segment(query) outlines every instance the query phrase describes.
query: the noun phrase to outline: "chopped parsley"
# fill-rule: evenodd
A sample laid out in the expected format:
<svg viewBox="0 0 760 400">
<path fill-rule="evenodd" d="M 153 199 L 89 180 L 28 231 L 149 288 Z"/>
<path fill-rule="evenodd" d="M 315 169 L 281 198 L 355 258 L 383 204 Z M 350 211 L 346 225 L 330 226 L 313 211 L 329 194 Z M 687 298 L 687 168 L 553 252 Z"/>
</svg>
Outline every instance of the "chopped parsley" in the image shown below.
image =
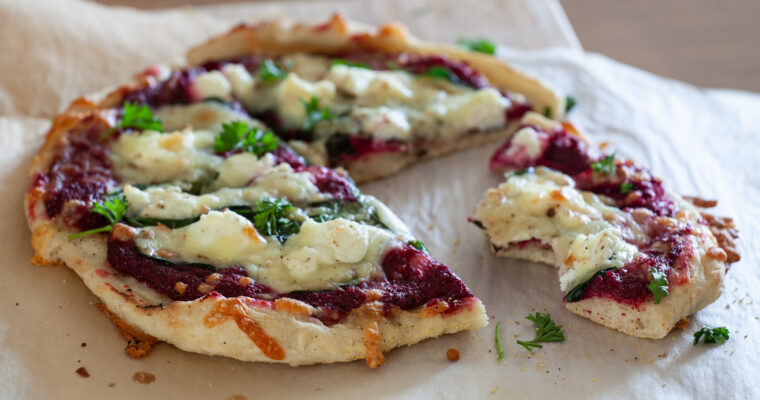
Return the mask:
<svg viewBox="0 0 760 400">
<path fill-rule="evenodd" d="M 577 102 L 575 98 L 571 96 L 566 96 L 566 100 L 565 111 L 566 113 L 571 111 L 577 104 Z"/>
<path fill-rule="evenodd" d="M 500 329 L 501 321 L 500 321 L 496 323 L 495 332 L 495 345 L 497 352 L 497 358 L 501 360 L 502 358 L 503 360 L 503 351 L 501 343 L 500 333 Z"/>
<path fill-rule="evenodd" d="M 124 216 L 128 208 L 128 200 L 122 195 L 118 197 L 108 198 L 94 204 L 90 212 L 98 213 L 106 218 L 109 222 L 109 224 L 105 226 L 73 234 L 68 236 L 69 239 L 79 238 L 80 237 L 102 232 L 108 232 L 112 231 L 114 225 L 120 221 Z"/>
<path fill-rule="evenodd" d="M 299 233 L 300 225 L 295 221 L 288 218 L 288 211 L 294 208 L 288 200 L 284 199 L 265 199 L 257 202 L 254 210 L 253 220 L 255 228 L 263 235 L 275 237 L 281 242 L 285 242 L 289 236 Z"/>
<path fill-rule="evenodd" d="M 724 343 L 729 339 L 729 330 L 725 327 L 717 327 L 715 328 L 703 327 L 694 333 L 694 338 L 693 345 L 697 345 L 699 343 L 700 339 L 704 338 L 702 342 L 705 344 L 716 344 L 717 342 Z"/>
<path fill-rule="evenodd" d="M 509 176 L 522 176 L 528 173 L 532 173 L 534 169 L 533 167 L 528 167 L 514 172 Z"/>
<path fill-rule="evenodd" d="M 277 66 L 274 61 L 270 59 L 265 59 L 259 66 L 259 75 L 264 82 L 275 82 L 281 80 L 287 76 L 287 71 Z"/>
<path fill-rule="evenodd" d="M 466 48 L 472 51 L 484 53 L 492 55 L 496 53 L 496 46 L 493 42 L 483 38 L 476 39 L 462 38 L 457 39 L 457 44 L 462 47 Z"/>
<path fill-rule="evenodd" d="M 527 350 L 532 352 L 532 348 L 542 348 L 543 346 L 537 343 L 542 342 L 561 342 L 565 340 L 561 325 L 557 326 L 552 320 L 549 314 L 542 314 L 538 312 L 534 315 L 529 315 L 525 318 L 535 323 L 536 333 L 536 337 L 531 341 L 525 341 L 517 340 L 516 342 Z"/>
<path fill-rule="evenodd" d="M 151 110 L 147 105 L 141 105 L 131 102 L 125 102 L 121 112 L 121 121 L 114 127 L 106 131 L 98 140 L 100 143 L 118 129 L 127 129 L 152 130 L 162 132 L 163 128 L 162 120 L 155 116 Z"/>
<path fill-rule="evenodd" d="M 350 67 L 366 69 L 370 69 L 370 68 L 367 64 L 359 62 L 350 61 L 342 59 L 334 59 L 331 64 L 331 67 L 337 65 L 341 65 Z"/>
<path fill-rule="evenodd" d="M 651 283 L 647 287 L 654 297 L 655 304 L 659 304 L 662 298 L 667 297 L 669 293 L 668 290 L 668 283 L 667 278 L 665 273 L 652 267 L 651 272 L 653 279 Z"/>
<path fill-rule="evenodd" d="M 321 108 L 319 100 L 316 96 L 312 96 L 310 100 L 307 102 L 302 99 L 300 101 L 306 112 L 306 118 L 304 121 L 302 128 L 306 131 L 311 131 L 319 122 L 332 120 L 334 116 L 328 106 Z"/>
<path fill-rule="evenodd" d="M 547 106 L 544 108 L 544 112 L 543 115 L 548 118 L 551 118 L 552 114 L 552 110 L 551 107 Z"/>
<path fill-rule="evenodd" d="M 415 240 L 413 241 L 409 241 L 408 244 L 418 250 L 422 251 L 427 254 L 429 254 L 429 252 L 427 248 L 424 244 L 424 243 L 419 240 Z"/>
<path fill-rule="evenodd" d="M 457 78 L 449 69 L 439 66 L 433 66 L 426 71 L 423 75 L 433 78 L 447 80 L 451 82 L 456 82 Z"/>
<path fill-rule="evenodd" d="M 621 194 L 625 194 L 629 193 L 635 188 L 634 184 L 633 184 L 629 182 L 622 182 L 620 186 L 620 190 Z"/>
<path fill-rule="evenodd" d="M 615 168 L 614 161 L 615 155 L 614 153 L 610 155 L 599 161 L 592 163 L 591 166 L 594 171 L 599 173 L 603 173 L 609 175 L 613 175 L 615 172 Z"/>
<path fill-rule="evenodd" d="M 232 121 L 231 123 L 222 123 L 222 130 L 215 139 L 214 147 L 214 151 L 218 153 L 223 153 L 235 150 L 240 150 L 253 153 L 260 156 L 276 149 L 279 143 L 279 139 L 270 131 L 263 131 L 259 128 L 255 126 L 251 127 L 244 121 Z"/>
</svg>

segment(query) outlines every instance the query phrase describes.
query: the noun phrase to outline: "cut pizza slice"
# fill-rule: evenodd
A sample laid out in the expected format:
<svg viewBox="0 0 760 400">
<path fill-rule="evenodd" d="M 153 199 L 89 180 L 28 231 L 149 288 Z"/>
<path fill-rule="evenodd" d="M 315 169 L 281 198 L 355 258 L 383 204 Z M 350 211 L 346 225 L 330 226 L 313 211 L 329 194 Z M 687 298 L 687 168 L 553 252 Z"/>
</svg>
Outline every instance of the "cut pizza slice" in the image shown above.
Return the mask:
<svg viewBox="0 0 760 400">
<path fill-rule="evenodd" d="M 495 171 L 508 171 L 505 182 L 497 188 L 489 189 L 470 220 L 484 231 L 498 255 L 547 263 L 559 267 L 559 281 L 566 307 L 571 311 L 606 326 L 634 336 L 653 338 L 663 338 L 678 321 L 710 304 L 721 295 L 727 265 L 740 259 L 732 244 L 736 236 L 732 221 L 707 214 L 699 207 L 712 206 L 716 203 L 696 199 L 690 202 L 669 190 L 646 169 L 630 161 L 606 154 L 592 144 L 569 124 L 551 121 L 531 112 L 523 118 L 521 129 L 492 156 L 490 168 Z"/>
<path fill-rule="evenodd" d="M 190 51 L 187 56 L 188 66 L 173 71 L 158 65 L 146 71 L 142 89 L 129 93 L 126 99 L 155 107 L 171 103 L 191 103 L 206 99 L 234 100 L 251 115 L 263 121 L 313 164 L 345 167 L 357 183 L 391 175 L 416 161 L 507 137 L 525 112 L 532 109 L 558 118 L 565 112 L 565 98 L 545 84 L 512 68 L 494 56 L 453 47 L 425 43 L 409 35 L 402 26 L 386 25 L 376 29 L 357 25 L 335 15 L 328 23 L 316 25 L 278 21 L 238 26 L 228 33 Z"/>
<path fill-rule="evenodd" d="M 127 335 L 169 342 L 184 350 L 251 361 L 278 362 L 297 365 L 366 359 L 371 368 L 382 364 L 384 351 L 447 333 L 479 328 L 488 324 L 483 305 L 449 268 L 433 259 L 397 217 L 377 199 L 361 193 L 344 172 L 309 164 L 262 125 L 233 104 L 215 101 L 163 105 L 154 109 L 130 101 L 111 109 L 82 98 L 55 119 L 42 152 L 34 160 L 31 171 L 33 180 L 25 200 L 37 265 L 64 263 L 80 276 L 91 291 L 99 297 Z M 108 97 L 132 98 L 137 94 L 123 87 Z M 129 354 L 145 355 L 144 345 Z"/>
</svg>

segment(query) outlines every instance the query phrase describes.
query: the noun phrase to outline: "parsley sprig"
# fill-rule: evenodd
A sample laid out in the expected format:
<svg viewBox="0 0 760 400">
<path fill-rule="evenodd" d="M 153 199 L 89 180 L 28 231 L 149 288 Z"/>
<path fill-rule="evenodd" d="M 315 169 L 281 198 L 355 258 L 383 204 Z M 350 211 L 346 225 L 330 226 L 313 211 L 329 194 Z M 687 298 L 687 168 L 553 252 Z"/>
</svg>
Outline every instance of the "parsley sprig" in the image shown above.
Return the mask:
<svg viewBox="0 0 760 400">
<path fill-rule="evenodd" d="M 304 121 L 302 128 L 306 131 L 311 131 L 319 122 L 332 120 L 335 117 L 328 106 L 321 107 L 319 100 L 316 96 L 312 96 L 310 100 L 307 102 L 302 99 L 300 101 L 306 112 L 306 118 Z"/>
<path fill-rule="evenodd" d="M 147 105 L 141 105 L 131 102 L 125 102 L 121 112 L 121 121 L 114 127 L 106 131 L 98 140 L 100 143 L 118 129 L 128 129 L 151 130 L 162 132 L 163 128 L 162 120 L 155 116 L 151 110 Z"/>
<path fill-rule="evenodd" d="M 543 346 L 537 343 L 542 342 L 561 342 L 565 340 L 561 325 L 557 326 L 552 320 L 549 314 L 542 314 L 538 312 L 534 315 L 528 315 L 526 318 L 534 323 L 536 328 L 536 337 L 531 341 L 525 341 L 517 340 L 516 342 L 527 350 L 532 352 L 532 348 L 542 348 Z"/>
<path fill-rule="evenodd" d="M 503 349 L 501 344 L 501 340 L 500 329 L 501 321 L 500 321 L 496 323 L 495 332 L 495 345 L 497 353 L 497 357 L 499 360 L 503 359 Z"/>
<path fill-rule="evenodd" d="M 613 175 L 615 172 L 615 167 L 614 163 L 615 155 L 614 153 L 610 155 L 599 161 L 592 163 L 591 166 L 594 171 L 599 173 L 603 173 L 609 175 Z"/>
<path fill-rule="evenodd" d="M 484 38 L 473 39 L 467 38 L 460 38 L 457 40 L 457 44 L 462 47 L 466 48 L 472 51 L 484 53 L 492 55 L 496 53 L 496 46 L 493 42 L 488 40 Z"/>
<path fill-rule="evenodd" d="M 565 111 L 566 113 L 571 111 L 577 104 L 577 100 L 572 96 L 566 96 L 566 100 Z"/>
<path fill-rule="evenodd" d="M 284 199 L 264 199 L 256 203 L 256 208 L 254 212 L 253 220 L 255 228 L 263 235 L 275 237 L 281 242 L 285 242 L 288 237 L 299 232 L 301 226 L 296 222 L 288 217 L 288 211 L 294 208 L 288 200 Z"/>
<path fill-rule="evenodd" d="M 232 121 L 231 123 L 222 123 L 222 130 L 216 138 L 215 136 L 214 151 L 218 153 L 223 153 L 235 150 L 240 150 L 253 153 L 260 156 L 276 149 L 279 143 L 279 139 L 270 131 L 263 131 L 259 128 L 255 126 L 251 127 L 244 121 Z"/>
<path fill-rule="evenodd" d="M 114 225 L 120 221 L 124 216 L 128 208 L 128 202 L 125 196 L 121 196 L 103 200 L 94 204 L 90 212 L 98 213 L 106 218 L 110 223 L 109 225 L 73 234 L 68 236 L 69 239 L 73 239 L 101 232 L 108 232 L 112 231 Z"/>
<path fill-rule="evenodd" d="M 726 327 L 722 327 L 710 328 L 705 326 L 693 334 L 694 338 L 693 345 L 697 345 L 699 343 L 700 339 L 704 337 L 703 342 L 705 344 L 716 344 L 717 342 L 724 343 L 729 339 L 729 332 Z"/>
<path fill-rule="evenodd" d="M 621 194 L 627 194 L 631 192 L 631 191 L 635 189 L 635 185 L 633 183 L 627 182 L 622 182 L 620 186 L 620 190 Z"/>
<path fill-rule="evenodd" d="M 453 74 L 449 69 L 439 66 L 433 66 L 423 73 L 422 75 L 437 79 L 447 80 L 451 82 L 456 83 L 457 79 L 456 75 Z"/>
<path fill-rule="evenodd" d="M 668 288 L 668 284 L 667 277 L 665 273 L 653 267 L 650 272 L 651 272 L 653 279 L 651 283 L 647 287 L 649 291 L 653 294 L 654 298 L 655 304 L 659 304 L 662 298 L 667 297 L 669 293 Z"/>
<path fill-rule="evenodd" d="M 422 251 L 427 254 L 429 254 L 429 252 L 427 248 L 423 242 L 419 240 L 412 240 L 414 241 L 409 241 L 408 244 L 418 250 Z"/>
<path fill-rule="evenodd" d="M 259 75 L 263 82 L 275 82 L 285 78 L 287 75 L 287 71 L 284 69 L 279 67 L 274 61 L 270 59 L 265 59 L 259 66 Z"/>
</svg>

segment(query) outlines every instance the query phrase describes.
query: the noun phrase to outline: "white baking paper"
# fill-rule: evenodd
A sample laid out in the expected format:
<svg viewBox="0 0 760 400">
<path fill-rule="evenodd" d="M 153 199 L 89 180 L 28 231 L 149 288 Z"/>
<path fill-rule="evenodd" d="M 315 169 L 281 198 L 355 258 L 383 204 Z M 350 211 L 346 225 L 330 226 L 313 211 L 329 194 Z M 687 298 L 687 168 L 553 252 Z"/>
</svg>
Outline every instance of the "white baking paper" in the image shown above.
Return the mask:
<svg viewBox="0 0 760 400">
<path fill-rule="evenodd" d="M 760 286 L 757 269 L 760 240 L 760 177 L 758 173 L 760 96 L 749 93 L 700 89 L 625 66 L 602 56 L 580 53 L 573 33 L 568 34 L 558 3 L 513 0 L 481 2 L 432 1 L 415 8 L 399 1 L 383 8 L 380 2 L 240 6 L 247 10 L 283 10 L 292 15 L 315 15 L 341 9 L 366 23 L 388 18 L 402 19 L 418 36 L 449 41 L 460 35 L 498 37 L 502 43 L 525 48 L 564 47 L 537 51 L 501 49 L 502 56 L 574 95 L 579 104 L 569 117 L 597 141 L 608 141 L 618 154 L 643 162 L 679 192 L 719 199 L 718 213 L 735 217 L 741 231 L 742 261 L 731 267 L 722 298 L 695 316 L 686 330 L 676 330 L 660 341 L 637 339 L 607 329 L 563 310 L 555 269 L 544 265 L 493 257 L 480 231 L 465 221 L 485 189 L 498 184 L 501 178 L 487 172 L 487 160 L 497 143 L 419 164 L 393 177 L 361 188 L 389 204 L 427 245 L 434 256 L 451 267 L 484 302 L 493 322 L 479 331 L 454 334 L 390 352 L 384 366 L 372 371 L 362 362 L 294 368 L 185 353 L 162 343 L 144 360 L 131 360 L 123 352 L 124 343 L 111 323 L 94 306 L 96 301 L 75 274 L 63 267 L 35 267 L 27 261 L 32 254 L 21 201 L 28 182 L 26 171 L 53 114 L 77 95 L 117 83 L 148 64 L 167 59 L 210 34 L 223 31 L 234 17 L 231 6 L 211 9 L 215 17 L 190 9 L 149 13 L 70 1 L 0 1 L 0 128 L 0 201 L 2 276 L 0 280 L 0 397 L 12 399 L 77 399 L 82 398 L 137 399 L 227 399 L 239 394 L 248 399 L 420 398 L 441 399 L 480 398 L 661 398 L 748 399 L 760 397 L 756 382 L 760 309 L 753 303 Z M 549 312 L 565 329 L 566 340 L 530 354 L 514 343 L 514 336 L 533 338 L 533 328 L 523 317 L 534 311 Z M 691 346 L 692 333 L 703 325 L 730 327 L 731 338 L 724 346 Z M 495 321 L 501 321 L 505 360 L 497 361 L 493 343 Z M 140 370 L 155 374 L 156 381 L 147 385 L 134 382 L 131 376 Z M 460 350 L 459 362 L 446 361 L 446 350 L 453 347 Z M 73 371 L 84 365 L 91 377 L 82 378 Z M 482 24 L 468 16 L 485 11 Z"/>
</svg>

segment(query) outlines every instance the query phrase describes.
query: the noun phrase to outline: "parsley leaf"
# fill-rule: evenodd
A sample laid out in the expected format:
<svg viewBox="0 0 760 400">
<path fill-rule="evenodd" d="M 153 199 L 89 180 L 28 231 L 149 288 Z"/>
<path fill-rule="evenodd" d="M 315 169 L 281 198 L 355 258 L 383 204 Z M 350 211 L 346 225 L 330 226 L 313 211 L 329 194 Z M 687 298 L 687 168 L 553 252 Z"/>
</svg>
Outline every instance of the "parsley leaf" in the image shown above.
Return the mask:
<svg viewBox="0 0 760 400">
<path fill-rule="evenodd" d="M 614 160 L 615 155 L 614 153 L 610 155 L 599 161 L 592 163 L 591 166 L 594 171 L 599 173 L 603 173 L 608 175 L 612 175 L 615 173 L 615 169 Z"/>
<path fill-rule="evenodd" d="M 533 167 L 530 167 L 515 171 L 509 176 L 522 176 L 528 173 L 533 173 L 534 169 Z"/>
<path fill-rule="evenodd" d="M 433 78 L 438 79 L 442 79 L 447 80 L 451 82 L 456 82 L 457 78 L 451 71 L 446 68 L 438 66 L 435 66 L 428 69 L 423 75 Z"/>
<path fill-rule="evenodd" d="M 259 128 L 255 126 L 249 127 L 247 123 L 243 121 L 232 121 L 231 123 L 222 123 L 222 132 L 215 138 L 214 151 L 218 153 L 222 153 L 238 149 L 261 156 L 276 149 L 279 144 L 279 139 L 270 131 L 263 131 Z"/>
<path fill-rule="evenodd" d="M 550 314 L 542 314 L 537 312 L 535 315 L 529 315 L 525 318 L 535 323 L 536 330 L 536 337 L 531 341 L 525 341 L 517 340 L 516 342 L 527 350 L 532 352 L 532 347 L 539 348 L 544 347 L 538 342 L 561 342 L 565 340 L 561 325 L 557 326 L 551 319 Z"/>
<path fill-rule="evenodd" d="M 102 227 L 89 230 L 70 235 L 68 237 L 69 239 L 73 239 L 92 234 L 103 232 L 108 232 L 112 231 L 114 225 L 120 221 L 124 216 L 128 208 L 128 202 L 125 196 L 121 196 L 103 200 L 94 204 L 90 212 L 98 213 L 106 218 L 110 224 Z"/>
<path fill-rule="evenodd" d="M 466 48 L 472 51 L 484 53 L 492 55 L 496 53 L 496 45 L 492 42 L 486 39 L 482 38 L 476 39 L 460 38 L 457 40 L 457 44 L 462 47 Z"/>
<path fill-rule="evenodd" d="M 318 122 L 332 120 L 334 117 L 329 107 L 330 106 L 320 107 L 319 99 L 315 96 L 312 96 L 310 100 L 307 102 L 300 98 L 300 100 L 306 112 L 306 118 L 303 124 L 303 130 L 310 131 L 314 129 Z"/>
<path fill-rule="evenodd" d="M 547 106 L 544 108 L 544 112 L 543 115 L 548 118 L 551 118 L 552 114 L 552 110 L 551 107 Z"/>
<path fill-rule="evenodd" d="M 651 272 L 653 279 L 651 283 L 647 287 L 654 297 L 655 304 L 659 304 L 662 298 L 668 296 L 668 283 L 667 278 L 665 273 L 654 268 L 652 268 L 650 272 Z"/>
<path fill-rule="evenodd" d="M 497 358 L 501 360 L 502 358 L 503 360 L 503 351 L 501 343 L 500 333 L 500 329 L 501 321 L 500 321 L 496 323 L 495 332 L 495 345 L 497 352 Z"/>
<path fill-rule="evenodd" d="M 704 336 L 703 343 L 706 344 L 715 344 L 719 341 L 721 343 L 725 343 L 725 341 L 729 339 L 729 330 L 725 327 L 721 327 L 711 328 L 703 326 L 701 329 L 694 333 L 694 338 L 693 345 L 697 345 L 702 337 Z"/>
<path fill-rule="evenodd" d="M 273 60 L 269 59 L 265 59 L 259 66 L 259 75 L 264 82 L 274 82 L 282 79 L 286 77 L 287 72 L 276 65 Z"/>
<path fill-rule="evenodd" d="M 419 240 L 415 240 L 413 241 L 409 241 L 408 244 L 409 245 L 417 249 L 418 250 L 422 251 L 427 254 L 429 254 L 429 252 L 427 248 L 424 244 L 424 243 Z"/>
<path fill-rule="evenodd" d="M 633 184 L 629 182 L 622 182 L 620 186 L 620 190 L 621 194 L 626 194 L 630 192 L 635 188 L 634 184 Z"/>
<path fill-rule="evenodd" d="M 577 104 L 577 100 L 573 97 L 571 96 L 566 96 L 566 102 L 565 111 L 566 113 L 571 111 Z"/>
<path fill-rule="evenodd" d="M 342 59 L 334 59 L 331 64 L 331 67 L 337 65 L 342 65 L 350 67 L 366 69 L 370 69 L 370 68 L 367 64 L 359 62 L 350 61 Z"/>
<path fill-rule="evenodd" d="M 275 200 L 269 199 L 264 199 L 256 203 L 256 207 L 253 218 L 254 225 L 259 232 L 264 235 L 275 237 L 281 242 L 285 242 L 290 236 L 299 232 L 300 226 L 297 222 L 288 218 L 287 212 L 294 208 L 288 200 L 284 199 L 279 199 Z"/>
<path fill-rule="evenodd" d="M 100 143 L 118 129 L 122 129 L 129 128 L 143 130 L 152 130 L 162 132 L 163 128 L 162 120 L 155 116 L 147 105 L 141 105 L 131 102 L 124 102 L 121 114 L 122 114 L 121 121 L 116 126 L 106 131 L 98 140 Z"/>
</svg>

